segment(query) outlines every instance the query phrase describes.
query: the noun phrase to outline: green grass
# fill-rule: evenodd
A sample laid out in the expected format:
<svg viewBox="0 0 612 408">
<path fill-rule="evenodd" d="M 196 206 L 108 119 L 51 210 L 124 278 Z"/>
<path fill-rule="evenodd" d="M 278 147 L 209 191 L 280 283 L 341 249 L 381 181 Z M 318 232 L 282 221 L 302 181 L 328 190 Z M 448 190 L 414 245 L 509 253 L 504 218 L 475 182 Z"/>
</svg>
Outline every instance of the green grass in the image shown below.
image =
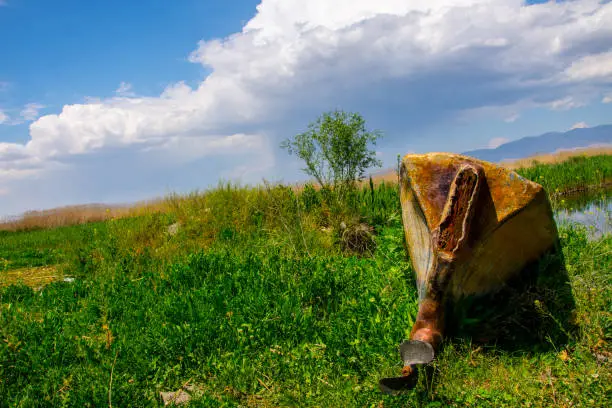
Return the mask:
<svg viewBox="0 0 612 408">
<path fill-rule="evenodd" d="M 383 396 L 376 387 L 379 377 L 398 374 L 401 367 L 396 345 L 408 336 L 418 307 L 413 272 L 406 257 L 396 187 L 384 184 L 339 197 L 327 196 L 307 186 L 300 195 L 285 187 L 244 188 L 228 185 L 186 197 L 170 197 L 170 213 L 43 231 L 0 233 L 0 254 L 9 261 L 4 269 L 61 264 L 64 274 L 75 278 L 74 282 L 53 282 L 38 292 L 21 284 L 0 287 L 0 406 L 160 406 L 159 391 L 175 391 L 188 382 L 197 390 L 192 406 L 363 406 L 367 407 L 440 406 L 610 406 L 612 377 L 610 368 L 612 236 L 590 242 L 583 227 L 561 228 L 562 256 L 548 257 L 533 269 L 541 272 L 525 287 L 512 286 L 494 298 L 476 300 L 455 310 L 457 322 L 428 375 L 422 375 L 416 389 L 400 397 Z M 365 253 L 353 253 L 346 244 L 353 230 L 364 221 L 376 229 Z M 168 234 L 169 225 L 180 224 L 177 234 Z M 482 333 L 498 335 L 483 339 Z"/>
<path fill-rule="evenodd" d="M 518 169 L 515 171 L 524 177 L 540 184 L 551 194 L 557 194 L 576 190 L 580 191 L 588 187 L 598 187 L 603 186 L 612 182 L 612 156 L 608 155 L 600 155 L 598 156 L 585 157 L 581 156 L 572 157 L 565 161 L 557 164 L 540 164 L 536 162 L 531 167 Z"/>
<path fill-rule="evenodd" d="M 603 406 L 611 379 L 609 366 L 597 364 L 597 354 L 609 357 L 610 298 L 611 238 L 588 243 L 583 230 L 563 230 L 563 246 L 577 305 L 575 316 L 581 328 L 566 342 L 514 350 L 490 344 L 476 345 L 466 336 L 449 341 L 434 368 L 433 383 L 423 382 L 410 394 L 394 398 L 380 395 L 375 386 L 379 376 L 395 374 L 399 370 L 396 345 L 408 335 L 416 309 L 415 286 L 401 243 L 401 228 L 387 226 L 377 238 L 379 246 L 374 258 L 332 256 L 284 257 L 278 249 L 265 254 L 255 251 L 208 250 L 185 256 L 161 268 L 133 275 L 130 259 L 115 259 L 112 266 L 88 279 L 53 283 L 38 293 L 25 286 L 11 286 L 2 290 L 0 365 L 2 404 L 26 406 L 49 405 L 98 406 L 107 404 L 111 369 L 114 374 L 112 397 L 116 405 L 156 406 L 159 391 L 175 390 L 189 380 L 206 394 L 201 401 L 204 406 L 237 406 L 258 396 L 272 406 L 370 406 L 381 402 L 386 406 L 417 406 L 431 402 L 431 406 L 523 406 L 562 405 Z M 555 327 L 555 321 L 543 312 L 543 321 Z M 539 334 L 546 341 L 546 324 Z"/>
<path fill-rule="evenodd" d="M 45 266 L 59 263 L 65 250 L 65 242 L 73 241 L 81 229 L 86 228 L 90 228 L 90 226 L 73 227 L 61 228 L 53 230 L 41 230 L 29 232 L 19 232 L 13 233 L 5 231 L 0 231 L 0 270 Z"/>
</svg>

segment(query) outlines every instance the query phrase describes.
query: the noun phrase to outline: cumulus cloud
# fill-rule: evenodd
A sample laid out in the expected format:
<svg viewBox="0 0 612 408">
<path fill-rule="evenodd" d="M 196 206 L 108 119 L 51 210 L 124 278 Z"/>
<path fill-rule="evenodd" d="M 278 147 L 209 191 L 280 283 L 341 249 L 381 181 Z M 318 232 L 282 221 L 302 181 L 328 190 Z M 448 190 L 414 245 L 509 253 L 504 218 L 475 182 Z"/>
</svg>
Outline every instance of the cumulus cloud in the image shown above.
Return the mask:
<svg viewBox="0 0 612 408">
<path fill-rule="evenodd" d="M 45 107 L 44 105 L 36 103 L 29 103 L 24 106 L 24 107 L 20 113 L 20 116 L 23 120 L 28 121 L 32 121 L 36 120 L 39 116 L 39 111 Z"/>
<path fill-rule="evenodd" d="M 135 97 L 128 82 L 120 84 L 115 97 L 64 106 L 60 113 L 43 116 L 30 125 L 30 140 L 22 145 L 9 147 L 41 163 L 113 149 L 139 149 L 150 152 L 171 152 L 174 156 L 203 157 L 218 155 L 230 158 L 247 148 L 255 160 L 272 162 L 271 152 L 288 133 L 301 130 L 305 123 L 323 110 L 339 107 L 359 111 L 374 122 L 382 124 L 392 137 L 410 128 L 416 135 L 419 128 L 468 113 L 499 110 L 501 120 L 514 121 L 525 107 L 542 106 L 558 110 L 581 106 L 611 90 L 610 76 L 612 37 L 612 3 L 595 0 L 556 2 L 527 6 L 523 0 L 336 0 L 262 0 L 255 16 L 237 33 L 221 39 L 201 41 L 188 60 L 206 67 L 211 73 L 195 88 L 180 82 L 170 86 L 158 97 Z M 19 165 L 0 153 L 0 162 L 15 170 Z M 249 165 L 253 174 L 262 168 Z M 240 173 L 240 162 L 233 173 Z"/>
<path fill-rule="evenodd" d="M 602 98 L 602 103 L 612 103 L 612 95 L 607 95 Z"/>
<path fill-rule="evenodd" d="M 584 122 L 577 122 L 569 129 L 571 130 L 576 129 L 589 128 L 588 124 Z"/>
<path fill-rule="evenodd" d="M 1 109 L 0 111 L 0 124 L 3 124 L 9 120 L 9 118 Z"/>
<path fill-rule="evenodd" d="M 507 138 L 501 137 L 497 137 L 499 138 L 494 138 L 489 141 L 488 147 L 493 149 L 498 147 L 503 144 L 508 142 L 509 141 Z"/>
<path fill-rule="evenodd" d="M 568 77 L 572 80 L 600 80 L 609 82 L 612 81 L 612 51 L 593 55 L 589 55 L 581 58 L 574 62 L 565 71 Z M 608 17 L 612 19 L 612 15 Z"/>
</svg>

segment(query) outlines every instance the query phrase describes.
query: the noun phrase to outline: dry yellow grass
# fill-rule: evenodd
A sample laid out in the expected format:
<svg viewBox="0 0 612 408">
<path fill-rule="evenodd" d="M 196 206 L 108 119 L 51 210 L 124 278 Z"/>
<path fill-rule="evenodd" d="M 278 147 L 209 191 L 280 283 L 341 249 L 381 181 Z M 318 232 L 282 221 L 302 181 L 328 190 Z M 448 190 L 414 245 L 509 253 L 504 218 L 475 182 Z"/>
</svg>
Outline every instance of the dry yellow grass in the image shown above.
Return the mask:
<svg viewBox="0 0 612 408">
<path fill-rule="evenodd" d="M 167 204 L 163 199 L 146 202 L 141 202 L 129 205 L 122 206 L 88 205 L 69 206 L 40 211 L 30 211 L 15 219 L 0 223 L 0 230 L 16 231 L 19 230 L 29 230 L 41 228 L 53 228 L 62 226 L 75 225 L 84 223 L 104 221 L 110 219 L 114 219 L 137 216 L 150 213 L 167 211 Z"/>
<path fill-rule="evenodd" d="M 608 155 L 612 154 L 612 146 L 599 146 L 595 147 L 590 147 L 568 150 L 562 150 L 555 153 L 533 156 L 522 159 L 510 161 L 503 161 L 499 164 L 511 169 L 523 168 L 532 166 L 534 161 L 543 164 L 550 164 L 559 163 L 569 159 L 569 158 L 577 156 L 585 156 Z"/>
<path fill-rule="evenodd" d="M 42 266 L 44 267 L 23 268 L 4 271 L 0 276 L 0 287 L 7 286 L 14 284 L 22 283 L 35 289 L 40 288 L 52 282 L 62 278 L 61 274 L 58 270 L 57 266 Z"/>
<path fill-rule="evenodd" d="M 0 222 L 0 230 L 16 231 L 43 228 L 51 228 L 114 219 L 130 217 L 159 212 L 166 212 L 170 210 L 169 200 L 165 199 L 150 200 L 123 206 L 87 205 L 71 206 L 39 211 L 31 211 L 14 220 L 4 222 Z M 541 163 L 558 163 L 575 156 L 588 156 L 612 154 L 612 146 L 602 147 L 598 146 L 562 151 L 550 154 L 534 156 L 514 161 L 502 162 L 501 165 L 511 169 L 516 169 L 522 167 L 530 167 L 534 161 Z M 372 175 L 373 182 L 377 185 L 383 182 L 397 183 L 397 173 L 395 169 L 388 169 Z M 292 187 L 297 191 L 302 190 L 303 184 L 297 184 Z M 368 179 L 362 181 L 362 185 L 369 183 Z"/>
</svg>

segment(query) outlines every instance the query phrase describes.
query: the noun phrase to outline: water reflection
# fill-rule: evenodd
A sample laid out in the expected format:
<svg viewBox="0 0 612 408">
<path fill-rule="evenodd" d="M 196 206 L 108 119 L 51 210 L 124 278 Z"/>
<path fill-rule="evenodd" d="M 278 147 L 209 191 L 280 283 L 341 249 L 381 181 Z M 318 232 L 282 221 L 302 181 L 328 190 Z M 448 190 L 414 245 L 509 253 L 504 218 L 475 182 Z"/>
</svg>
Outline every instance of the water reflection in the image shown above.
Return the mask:
<svg viewBox="0 0 612 408">
<path fill-rule="evenodd" d="M 595 239 L 612 232 L 612 189 L 607 189 L 578 195 L 570 196 L 552 200 L 552 204 L 555 211 L 555 219 L 558 225 L 562 225 L 570 223 L 576 223 L 581 224 L 587 227 L 591 238 Z"/>
</svg>

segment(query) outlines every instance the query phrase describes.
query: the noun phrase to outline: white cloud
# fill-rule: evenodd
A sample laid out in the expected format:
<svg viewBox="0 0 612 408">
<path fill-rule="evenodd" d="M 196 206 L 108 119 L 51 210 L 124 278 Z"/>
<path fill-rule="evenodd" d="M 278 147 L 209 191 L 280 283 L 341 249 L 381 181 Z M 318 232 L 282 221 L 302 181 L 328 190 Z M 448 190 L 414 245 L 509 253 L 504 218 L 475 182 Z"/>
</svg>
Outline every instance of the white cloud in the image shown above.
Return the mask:
<svg viewBox="0 0 612 408">
<path fill-rule="evenodd" d="M 489 141 L 488 147 L 493 149 L 498 147 L 503 144 L 508 142 L 510 140 L 509 139 L 502 137 L 497 137 L 499 138 L 494 138 Z"/>
<path fill-rule="evenodd" d="M 520 115 L 515 113 L 510 116 L 507 117 L 503 120 L 507 123 L 512 123 L 516 121 L 520 116 Z"/>
<path fill-rule="evenodd" d="M 602 100 L 602 103 L 612 103 L 612 95 L 607 95 L 609 96 L 604 96 Z"/>
<path fill-rule="evenodd" d="M 115 92 L 118 96 L 129 97 L 135 96 L 135 94 L 132 90 L 132 84 L 125 82 L 121 82 L 119 86 L 115 91 Z"/>
<path fill-rule="evenodd" d="M 169 86 L 159 97 L 136 97 L 128 83 L 121 83 L 114 98 L 104 99 L 91 98 L 82 104 L 67 105 L 57 114 L 43 116 L 30 125 L 30 140 L 21 146 L 23 154 L 42 163 L 112 149 L 138 149 L 157 154 L 164 151 L 175 157 L 226 157 L 228 161 L 247 148 L 254 160 L 268 158 L 280 138 L 302 129 L 307 121 L 327 109 L 338 107 L 361 111 L 366 118 L 376 118 L 390 133 L 427 126 L 460 114 L 497 111 L 501 120 L 515 121 L 523 108 L 536 106 L 567 110 L 578 106 L 606 91 L 608 70 L 595 65 L 608 62 L 612 39 L 612 4 L 592 0 L 553 2 L 526 7 L 523 0 L 334 0 L 263 0 L 254 16 L 241 31 L 225 38 L 200 42 L 188 59 L 208 67 L 211 74 L 194 88 L 182 82 Z M 16 170 L 20 167 L 0 154 L 0 162 Z"/>
<path fill-rule="evenodd" d="M 34 157 L 28 153 L 26 149 L 23 145 L 16 143 L 6 143 L 0 142 L 0 157 L 3 157 L 0 161 L 0 181 L 11 179 L 19 179 L 34 175 L 40 170 L 44 168 L 45 164 L 44 160 Z"/>
<path fill-rule="evenodd" d="M 32 121 L 36 120 L 39 116 L 39 111 L 45 107 L 44 105 L 36 103 L 29 103 L 24 106 L 24 107 L 20 113 L 21 118 L 26 121 Z"/>
<path fill-rule="evenodd" d="M 0 124 L 11 125 L 18 125 L 24 123 L 24 121 L 35 121 L 39 116 L 39 110 L 45 108 L 45 106 L 37 103 L 28 103 L 23 107 L 18 116 L 9 117 L 6 113 L 0 110 Z M 0 154 L 0 161 L 2 161 L 2 157 Z"/>
<path fill-rule="evenodd" d="M 567 76 L 572 80 L 578 81 L 585 80 L 599 80 L 612 81 L 612 51 L 592 55 L 584 56 L 571 64 L 565 71 Z M 608 14 L 608 23 L 612 22 L 612 15 Z"/>
<path fill-rule="evenodd" d="M 563 98 L 552 101 L 547 105 L 553 110 L 568 110 L 584 106 L 585 103 L 577 100 L 570 96 L 568 96 Z"/>
<path fill-rule="evenodd" d="M 577 122 L 569 129 L 571 130 L 576 129 L 589 128 L 588 124 L 584 122 Z"/>
</svg>

